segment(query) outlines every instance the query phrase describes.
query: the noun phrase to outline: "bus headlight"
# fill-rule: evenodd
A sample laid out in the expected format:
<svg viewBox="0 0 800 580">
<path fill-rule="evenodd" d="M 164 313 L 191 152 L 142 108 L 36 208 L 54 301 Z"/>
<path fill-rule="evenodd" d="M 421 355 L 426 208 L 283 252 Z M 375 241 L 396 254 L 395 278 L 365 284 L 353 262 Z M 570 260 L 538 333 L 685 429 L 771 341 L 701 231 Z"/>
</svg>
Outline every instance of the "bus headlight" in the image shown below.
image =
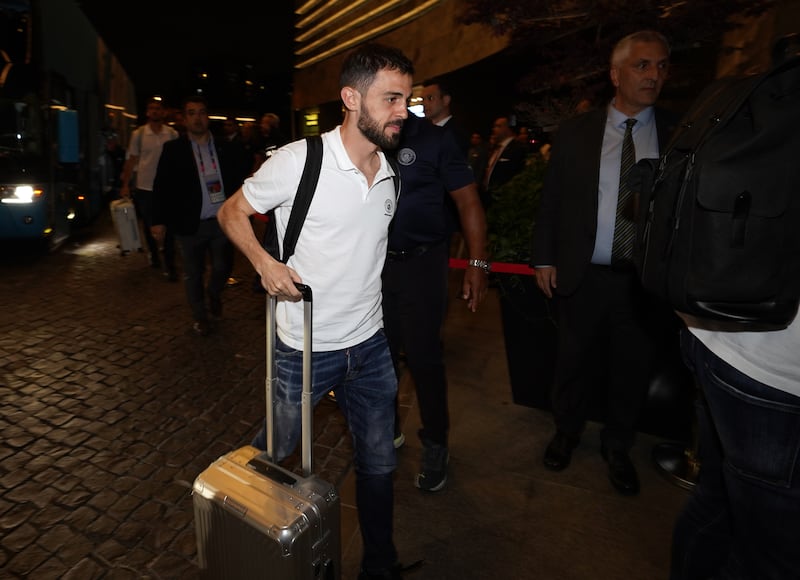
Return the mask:
<svg viewBox="0 0 800 580">
<path fill-rule="evenodd" d="M 29 185 L 19 185 L 17 186 L 3 187 L 0 193 L 0 200 L 2 203 L 13 204 L 29 204 L 33 202 L 43 194 L 42 190 Z"/>
</svg>

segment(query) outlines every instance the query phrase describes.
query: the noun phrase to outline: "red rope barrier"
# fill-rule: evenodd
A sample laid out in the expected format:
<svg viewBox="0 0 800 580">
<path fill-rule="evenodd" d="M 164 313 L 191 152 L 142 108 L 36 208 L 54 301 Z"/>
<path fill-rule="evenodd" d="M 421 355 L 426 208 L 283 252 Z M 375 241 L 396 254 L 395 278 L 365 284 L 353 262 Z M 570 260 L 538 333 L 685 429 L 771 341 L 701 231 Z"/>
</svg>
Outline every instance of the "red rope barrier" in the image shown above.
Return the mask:
<svg viewBox="0 0 800 580">
<path fill-rule="evenodd" d="M 491 272 L 518 274 L 525 275 L 534 275 L 535 273 L 533 268 L 526 264 L 505 263 L 499 262 L 491 262 Z M 468 266 L 468 260 L 464 259 L 449 258 L 449 268 L 464 269 Z"/>
</svg>

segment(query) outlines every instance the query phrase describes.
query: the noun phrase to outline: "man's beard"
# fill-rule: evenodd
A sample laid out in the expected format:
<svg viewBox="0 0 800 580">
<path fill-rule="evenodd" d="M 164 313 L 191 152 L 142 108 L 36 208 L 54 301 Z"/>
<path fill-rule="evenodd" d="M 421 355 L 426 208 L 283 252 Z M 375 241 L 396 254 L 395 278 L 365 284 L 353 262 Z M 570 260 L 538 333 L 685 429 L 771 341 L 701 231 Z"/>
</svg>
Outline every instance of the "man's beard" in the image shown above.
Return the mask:
<svg viewBox="0 0 800 580">
<path fill-rule="evenodd" d="M 380 124 L 371 117 L 365 107 L 362 105 L 358 122 L 357 127 L 368 140 L 383 149 L 393 149 L 398 146 L 400 138 L 400 132 L 393 133 L 388 136 L 383 130 L 390 125 L 395 125 L 402 128 L 403 121 L 399 120 L 388 124 L 381 127 Z"/>
</svg>

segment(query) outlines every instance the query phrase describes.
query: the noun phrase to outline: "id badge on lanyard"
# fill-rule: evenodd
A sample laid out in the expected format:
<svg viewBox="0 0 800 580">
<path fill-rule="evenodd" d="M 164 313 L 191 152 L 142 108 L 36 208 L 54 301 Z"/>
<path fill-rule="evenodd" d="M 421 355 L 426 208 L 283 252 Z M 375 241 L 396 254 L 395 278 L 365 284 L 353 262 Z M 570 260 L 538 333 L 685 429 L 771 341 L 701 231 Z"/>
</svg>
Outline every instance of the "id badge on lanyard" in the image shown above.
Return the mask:
<svg viewBox="0 0 800 580">
<path fill-rule="evenodd" d="M 212 204 L 217 204 L 225 201 L 224 190 L 221 180 L 215 154 L 210 141 L 208 144 L 208 158 L 211 163 L 210 171 L 207 173 L 203 156 L 199 144 L 197 144 L 197 151 L 200 171 L 202 176 L 205 181 L 207 193 Z"/>
</svg>

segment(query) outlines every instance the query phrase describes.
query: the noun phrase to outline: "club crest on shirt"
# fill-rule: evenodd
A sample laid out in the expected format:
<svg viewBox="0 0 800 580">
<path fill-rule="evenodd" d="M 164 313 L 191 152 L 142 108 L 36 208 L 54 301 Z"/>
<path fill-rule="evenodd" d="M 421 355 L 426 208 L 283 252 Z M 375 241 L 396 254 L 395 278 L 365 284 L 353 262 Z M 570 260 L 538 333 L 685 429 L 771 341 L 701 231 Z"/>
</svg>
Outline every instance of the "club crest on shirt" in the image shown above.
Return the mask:
<svg viewBox="0 0 800 580">
<path fill-rule="evenodd" d="M 398 151 L 397 156 L 397 160 L 401 165 L 408 166 L 414 163 L 416 159 L 416 155 L 415 151 L 409 148 L 403 148 Z"/>
<path fill-rule="evenodd" d="M 395 208 L 395 200 L 387 197 L 384 204 L 385 216 L 393 216 Z"/>
</svg>

